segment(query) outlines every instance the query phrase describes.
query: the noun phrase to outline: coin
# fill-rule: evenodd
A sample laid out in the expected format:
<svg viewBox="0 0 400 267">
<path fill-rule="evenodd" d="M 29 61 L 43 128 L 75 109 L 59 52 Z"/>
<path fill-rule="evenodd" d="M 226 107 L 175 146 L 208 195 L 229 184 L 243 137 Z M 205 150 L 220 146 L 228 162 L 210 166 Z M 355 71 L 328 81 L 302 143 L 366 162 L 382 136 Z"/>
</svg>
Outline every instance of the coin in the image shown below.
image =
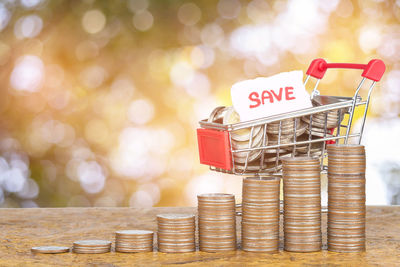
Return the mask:
<svg viewBox="0 0 400 267">
<path fill-rule="evenodd" d="M 236 250 L 236 215 L 235 198 L 233 194 L 214 193 L 210 194 L 204 194 L 198 195 L 198 219 L 199 241 L 199 250 L 208 252 L 227 251 Z"/>
<path fill-rule="evenodd" d="M 307 124 L 313 126 L 311 127 L 325 128 L 325 124 L 327 129 L 334 128 L 336 128 L 342 121 L 344 117 L 344 115 L 340 116 L 339 109 L 335 109 L 333 110 L 327 111 L 314 114 L 308 116 L 304 116 L 302 117 L 302 121 L 306 122 Z M 318 106 L 320 104 L 313 102 L 313 104 Z M 343 109 L 342 112 L 343 114 Z"/>
<path fill-rule="evenodd" d="M 271 123 L 267 125 L 268 139 L 268 146 L 275 145 L 282 145 L 282 148 L 268 149 L 264 150 L 265 153 L 278 153 L 278 149 L 280 153 L 285 153 L 285 151 L 291 151 L 293 146 L 293 145 L 289 146 L 285 146 L 285 144 L 291 143 L 295 142 L 294 132 L 295 120 L 296 122 L 296 137 L 300 136 L 306 131 L 307 125 L 303 123 L 297 118 L 295 119 L 289 119 Z M 282 125 L 279 127 L 280 123 Z"/>
<path fill-rule="evenodd" d="M 282 174 L 284 194 L 284 248 L 286 251 L 299 252 L 309 252 L 321 250 L 322 244 L 321 222 L 320 167 L 320 162 L 318 158 L 308 157 L 293 157 L 283 159 L 283 174 Z"/>
<path fill-rule="evenodd" d="M 137 252 L 149 252 L 153 251 L 153 235 L 154 235 L 153 231 L 143 230 L 120 230 L 115 232 L 115 250 L 118 252 L 130 253 Z"/>
<path fill-rule="evenodd" d="M 251 131 L 251 127 L 232 131 L 230 133 L 231 138 L 236 141 L 246 141 L 250 139 L 251 134 L 251 132 L 253 137 L 254 137 L 262 132 L 262 127 L 260 126 L 255 126 L 257 127 L 253 127 L 253 131 Z M 240 118 L 239 114 L 235 111 L 233 107 L 231 106 L 232 107 L 227 107 L 226 112 L 223 119 L 223 124 L 234 124 L 240 122 Z"/>
<path fill-rule="evenodd" d="M 306 132 L 314 136 L 323 137 L 330 137 L 334 136 L 330 133 L 330 129 L 334 129 L 340 124 L 343 119 L 343 116 L 339 116 L 339 109 L 331 110 L 330 111 L 322 112 L 310 115 L 304 116 L 300 119 L 308 125 Z"/>
<path fill-rule="evenodd" d="M 277 136 L 275 136 L 269 135 L 269 140 L 268 145 L 272 145 L 285 144 L 291 143 L 295 140 L 293 140 L 293 136 L 281 136 L 280 140 Z"/>
<path fill-rule="evenodd" d="M 311 129 L 313 130 L 307 129 L 306 128 L 306 133 L 313 135 L 314 136 L 327 138 L 325 137 L 333 137 L 333 135 L 328 132 L 330 131 L 326 131 L 326 133 L 323 129 L 315 128 Z"/>
<path fill-rule="evenodd" d="M 210 122 L 218 122 L 218 121 L 222 123 L 222 121 L 221 121 L 223 118 L 222 114 L 226 111 L 226 107 L 224 106 L 219 106 L 214 109 L 210 115 L 207 121 Z"/>
<path fill-rule="evenodd" d="M 37 247 L 33 247 L 32 246 L 31 251 L 35 253 L 54 254 L 69 252 L 70 251 L 70 247 L 60 246 L 39 246 Z"/>
<path fill-rule="evenodd" d="M 287 151 L 283 153 L 282 153 L 279 154 L 279 158 L 276 153 L 265 153 L 264 156 L 264 162 L 268 163 L 272 162 L 276 162 L 278 158 L 279 164 L 280 162 L 281 164 L 281 159 L 284 158 L 292 157 L 292 153 Z"/>
<path fill-rule="evenodd" d="M 106 240 L 81 240 L 73 242 L 73 252 L 75 253 L 86 254 L 90 254 L 105 253 L 110 252 L 111 248 L 111 242 Z"/>
<path fill-rule="evenodd" d="M 249 163 L 253 162 L 260 157 L 262 151 L 257 149 L 258 150 L 247 152 L 235 152 L 233 153 L 234 157 L 234 161 L 237 163 L 245 163 L 246 161 Z"/>
<path fill-rule="evenodd" d="M 74 248 L 73 251 L 74 253 L 81 254 L 99 254 L 106 253 L 110 252 L 110 248 L 94 249 L 82 249 Z"/>
<path fill-rule="evenodd" d="M 250 148 L 257 148 L 264 144 L 268 143 L 268 136 L 265 135 L 263 130 L 261 126 L 257 126 L 255 127 L 250 127 L 242 129 L 230 131 L 231 143 L 233 151 L 234 150 Z M 256 150 L 241 152 L 233 152 L 233 158 L 236 163 L 249 163 L 259 158 L 262 152 L 260 149 L 254 149 Z M 232 124 L 240 122 L 240 118 L 232 106 L 224 109 L 223 124 Z"/>
<path fill-rule="evenodd" d="M 303 116 L 302 121 L 313 127 L 311 128 L 319 128 L 324 129 L 325 127 L 325 117 L 321 118 L 322 117 L 313 116 L 312 121 L 313 122 L 311 122 L 309 117 L 304 117 Z M 336 128 L 338 124 L 338 118 L 334 118 L 334 119 L 328 117 L 326 120 L 326 127 L 327 129 Z"/>
<path fill-rule="evenodd" d="M 283 124 L 279 127 L 279 122 L 277 123 L 271 123 L 267 125 L 267 133 L 271 135 L 275 135 L 278 136 L 279 134 L 279 128 L 281 135 L 293 135 L 295 131 L 294 122 L 293 118 L 288 124 Z M 307 124 L 301 121 L 297 118 L 296 121 L 296 136 L 299 136 L 304 133 L 307 127 Z"/>
<path fill-rule="evenodd" d="M 258 134 L 252 139 L 251 146 L 250 145 L 250 140 L 242 141 L 236 141 L 232 142 L 232 146 L 234 150 L 239 149 L 251 148 L 260 146 L 263 142 L 263 136 L 262 134 Z M 266 143 L 268 142 L 268 136 L 266 136 L 265 144 Z M 248 152 L 243 152 L 246 153 Z"/>
<path fill-rule="evenodd" d="M 272 177 L 258 177 L 248 177 L 243 179 L 242 196 L 242 248 L 244 251 L 261 252 L 274 252 L 278 251 L 279 245 L 279 208 L 280 202 L 279 198 L 280 188 L 280 178 Z"/>
<path fill-rule="evenodd" d="M 299 118 L 293 119 L 295 118 L 289 118 L 291 119 L 286 119 L 278 121 L 275 121 L 268 124 L 268 125 L 271 129 L 275 128 L 279 128 L 279 126 L 288 127 L 294 127 L 295 122 L 298 127 L 300 120 Z"/>
<path fill-rule="evenodd" d="M 309 143 L 301 144 L 297 144 L 296 147 L 296 151 L 300 152 L 301 153 L 307 153 L 310 146 L 310 152 L 314 152 L 321 151 L 322 146 L 323 148 L 324 141 L 321 140 L 320 142 L 315 142 L 308 144 Z M 305 133 L 297 138 L 296 141 L 299 142 L 307 141 L 312 140 L 321 139 L 312 135 L 310 139 L 310 135 Z M 292 147 L 288 149 L 290 150 L 288 151 L 292 151 Z"/>
<path fill-rule="evenodd" d="M 300 145 L 296 143 L 302 141 L 306 141 L 310 140 L 309 135 L 304 132 L 306 131 L 308 126 L 302 123 L 304 131 L 297 131 L 296 138 L 295 138 L 293 133 L 292 133 L 288 135 L 281 135 L 280 140 L 278 135 L 273 135 L 269 134 L 268 136 L 269 140 L 268 145 L 278 145 L 278 141 L 279 139 L 279 144 L 281 144 L 283 150 L 291 152 L 295 151 L 302 152 L 308 152 L 308 144 L 304 144 Z M 321 151 L 321 145 L 312 144 L 312 152 L 317 152 Z M 297 144 L 295 145 L 284 145 L 289 143 L 295 143 Z M 311 140 L 316 139 L 316 137 L 312 138 L 311 139 Z M 294 151 L 294 146 L 296 146 L 296 148 Z M 322 141 L 321 143 L 317 143 L 319 144 L 323 144 Z"/>
<path fill-rule="evenodd" d="M 175 253 L 192 252 L 196 250 L 195 239 L 195 215 L 189 214 L 158 214 L 157 217 L 157 223 L 158 227 L 157 234 L 158 247 L 158 251 L 168 253 Z"/>
<path fill-rule="evenodd" d="M 107 246 L 111 245 L 111 242 L 106 240 L 78 240 L 80 241 L 75 241 L 73 244 L 80 247 L 98 247 Z"/>
<path fill-rule="evenodd" d="M 122 237 L 133 237 L 135 238 L 139 236 L 149 236 L 153 235 L 153 231 L 143 230 L 120 230 L 115 232 L 116 234 Z"/>
<path fill-rule="evenodd" d="M 365 195 L 365 146 L 348 144 L 348 145 L 337 144 L 327 146 L 328 156 L 328 245 L 328 250 L 338 252 L 360 252 L 365 250 L 365 214 L 366 216 Z"/>
<path fill-rule="evenodd" d="M 235 164 L 235 169 L 240 172 L 242 171 L 251 172 L 256 172 L 260 171 L 263 172 L 274 173 L 278 171 L 282 168 L 281 162 L 280 159 L 277 163 L 275 162 L 264 162 L 263 164 L 259 164 L 261 163 L 257 161 L 254 161 L 250 163 L 246 166 L 243 164 Z"/>
</svg>

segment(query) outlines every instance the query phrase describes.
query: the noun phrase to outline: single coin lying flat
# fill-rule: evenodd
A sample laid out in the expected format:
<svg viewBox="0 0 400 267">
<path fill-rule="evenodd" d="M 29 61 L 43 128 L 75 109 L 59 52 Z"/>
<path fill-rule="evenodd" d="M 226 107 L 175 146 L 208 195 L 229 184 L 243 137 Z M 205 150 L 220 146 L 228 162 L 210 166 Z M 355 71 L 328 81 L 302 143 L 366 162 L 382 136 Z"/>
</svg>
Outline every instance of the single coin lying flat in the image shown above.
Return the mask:
<svg viewBox="0 0 400 267">
<path fill-rule="evenodd" d="M 60 246 L 40 246 L 36 247 L 32 247 L 31 250 L 31 251 L 35 253 L 52 254 L 65 253 L 70 251 L 70 247 Z"/>
</svg>

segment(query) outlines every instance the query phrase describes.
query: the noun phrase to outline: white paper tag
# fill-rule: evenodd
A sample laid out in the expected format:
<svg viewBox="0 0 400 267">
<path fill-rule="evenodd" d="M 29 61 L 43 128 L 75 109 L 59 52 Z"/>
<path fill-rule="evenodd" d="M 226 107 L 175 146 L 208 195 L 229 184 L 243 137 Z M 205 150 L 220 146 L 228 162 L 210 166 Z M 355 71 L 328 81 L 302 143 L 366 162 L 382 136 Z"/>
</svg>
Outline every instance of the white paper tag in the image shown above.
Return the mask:
<svg viewBox="0 0 400 267">
<path fill-rule="evenodd" d="M 262 77 L 251 80 L 247 80 L 239 82 L 233 85 L 231 89 L 231 97 L 234 108 L 240 116 L 240 121 L 246 121 L 261 118 L 293 111 L 306 108 L 312 107 L 309 93 L 306 90 L 303 84 L 303 71 L 292 71 L 281 73 L 268 77 Z"/>
</svg>

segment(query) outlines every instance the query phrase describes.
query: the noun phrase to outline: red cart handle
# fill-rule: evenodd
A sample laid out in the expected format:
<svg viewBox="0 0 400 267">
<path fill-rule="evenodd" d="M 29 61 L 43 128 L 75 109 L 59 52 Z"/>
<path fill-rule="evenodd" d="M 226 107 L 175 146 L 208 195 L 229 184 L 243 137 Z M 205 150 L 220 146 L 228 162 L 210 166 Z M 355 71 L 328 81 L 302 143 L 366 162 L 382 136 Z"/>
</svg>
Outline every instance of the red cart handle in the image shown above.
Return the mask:
<svg viewBox="0 0 400 267">
<path fill-rule="evenodd" d="M 342 63 L 327 63 L 324 59 L 320 58 L 312 61 L 306 73 L 306 74 L 318 79 L 322 79 L 325 73 L 328 68 L 337 68 L 356 69 L 360 69 L 364 70 L 362 76 L 373 81 L 378 82 L 384 74 L 385 70 L 385 65 L 383 61 L 379 59 L 375 59 L 371 60 L 368 64 L 364 64 Z"/>
</svg>

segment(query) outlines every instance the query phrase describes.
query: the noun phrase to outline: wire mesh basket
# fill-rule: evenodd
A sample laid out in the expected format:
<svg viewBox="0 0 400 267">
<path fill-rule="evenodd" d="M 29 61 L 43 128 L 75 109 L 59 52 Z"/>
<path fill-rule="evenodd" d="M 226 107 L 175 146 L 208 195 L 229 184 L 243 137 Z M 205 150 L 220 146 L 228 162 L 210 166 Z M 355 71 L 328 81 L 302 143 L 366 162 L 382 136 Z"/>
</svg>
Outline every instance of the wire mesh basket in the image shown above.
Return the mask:
<svg viewBox="0 0 400 267">
<path fill-rule="evenodd" d="M 306 72 L 307 76 L 304 85 L 306 86 L 312 76 L 316 81 L 312 91 L 311 96 L 313 107 L 258 119 L 230 124 L 224 124 L 221 118 L 224 112 L 229 112 L 230 108 L 218 107 L 213 111 L 209 119 L 200 120 L 200 126 L 197 130 L 200 163 L 209 165 L 211 170 L 238 175 L 279 175 L 282 167 L 281 159 L 285 157 L 304 156 L 316 156 L 321 158 L 321 171 L 325 171 L 324 159 L 326 155 L 326 144 L 333 143 L 343 143 L 347 144 L 351 139 L 353 143 L 360 143 L 362 136 L 372 91 L 375 85 L 381 78 L 385 70 L 385 65 L 381 60 L 375 59 L 366 64 L 336 63 L 328 63 L 323 59 L 314 59 Z M 319 83 L 328 68 L 363 69 L 362 78 L 352 98 L 347 97 L 320 95 L 318 88 Z M 361 124 L 355 129 L 352 125 L 356 109 L 361 115 Z M 361 98 L 360 91 L 367 80 L 371 81 L 366 98 Z"/>
</svg>

